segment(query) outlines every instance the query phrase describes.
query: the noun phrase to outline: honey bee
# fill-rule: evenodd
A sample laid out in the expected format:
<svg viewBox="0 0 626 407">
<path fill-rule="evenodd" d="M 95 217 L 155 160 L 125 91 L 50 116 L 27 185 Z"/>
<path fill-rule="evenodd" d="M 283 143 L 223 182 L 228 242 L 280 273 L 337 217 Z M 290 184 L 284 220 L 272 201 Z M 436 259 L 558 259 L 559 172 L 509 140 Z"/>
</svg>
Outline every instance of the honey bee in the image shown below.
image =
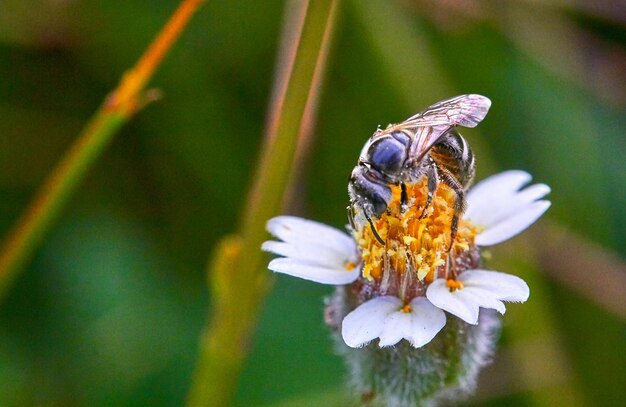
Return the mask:
<svg viewBox="0 0 626 407">
<path fill-rule="evenodd" d="M 349 215 L 350 223 L 354 229 L 354 219 L 357 214 L 362 214 L 369 223 L 376 239 L 384 246 L 384 241 L 377 232 L 372 221 L 383 214 L 392 199 L 391 185 L 399 185 L 401 189 L 401 207 L 404 212 L 408 206 L 406 186 L 420 181 L 423 176 L 427 177 L 428 194 L 421 217 L 425 216 L 426 210 L 432 203 L 433 196 L 441 181 L 455 192 L 454 213 L 451 223 L 451 242 L 456 238 L 459 217 L 465 209 L 465 192 L 473 180 L 475 169 L 475 158 L 467 142 L 456 130 L 457 126 L 472 128 L 484 119 L 492 102 L 484 96 L 472 94 L 453 97 L 434 104 L 423 111 L 398 124 L 390 125 L 385 130 L 377 129 L 364 145 L 357 164 L 350 176 L 348 188 L 350 198 Z"/>
</svg>

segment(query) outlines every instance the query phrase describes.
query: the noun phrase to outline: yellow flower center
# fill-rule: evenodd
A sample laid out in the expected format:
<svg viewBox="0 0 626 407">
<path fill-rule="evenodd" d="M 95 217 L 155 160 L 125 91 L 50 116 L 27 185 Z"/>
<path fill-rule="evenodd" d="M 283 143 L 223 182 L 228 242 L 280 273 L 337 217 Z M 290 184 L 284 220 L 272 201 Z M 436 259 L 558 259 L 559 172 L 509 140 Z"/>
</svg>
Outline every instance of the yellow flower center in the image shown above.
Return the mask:
<svg viewBox="0 0 626 407">
<path fill-rule="evenodd" d="M 354 236 L 360 248 L 363 261 L 363 277 L 370 281 L 382 281 L 389 272 L 401 277 L 406 273 L 411 273 L 421 282 L 428 284 L 436 278 L 448 276 L 447 264 L 449 255 L 452 259 L 459 258 L 474 248 L 474 238 L 478 231 L 476 226 L 461 218 L 459 221 L 457 235 L 454 242 L 451 242 L 451 224 L 454 212 L 454 204 L 456 196 L 453 190 L 442 183 L 439 184 L 430 206 L 422 216 L 427 197 L 426 179 L 413 185 L 407 185 L 408 204 L 401 209 L 401 186 L 392 186 L 393 198 L 386 211 L 380 218 L 373 220 L 376 230 L 386 245 L 381 245 L 372 232 L 370 225 L 366 223 L 354 231 Z"/>
</svg>

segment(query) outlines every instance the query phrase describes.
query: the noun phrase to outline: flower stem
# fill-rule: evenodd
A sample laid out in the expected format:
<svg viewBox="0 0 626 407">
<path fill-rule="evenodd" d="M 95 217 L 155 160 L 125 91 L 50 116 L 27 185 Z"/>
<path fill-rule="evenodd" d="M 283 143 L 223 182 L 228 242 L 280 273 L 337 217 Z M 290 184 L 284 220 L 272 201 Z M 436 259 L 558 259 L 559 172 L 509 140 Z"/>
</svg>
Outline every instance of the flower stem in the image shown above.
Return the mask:
<svg viewBox="0 0 626 407">
<path fill-rule="evenodd" d="M 60 215 L 63 209 L 89 169 L 106 148 L 116 133 L 136 112 L 155 99 L 156 92 L 145 91 L 145 86 L 161 62 L 192 16 L 204 0 L 184 0 L 165 26 L 135 66 L 124 75 L 118 86 L 105 100 L 59 163 L 48 176 L 30 204 L 9 234 L 0 253 L 0 300 L 4 297 L 26 263 Z"/>
<path fill-rule="evenodd" d="M 275 79 L 279 87 L 284 86 L 273 99 L 267 135 L 251 191 L 248 198 L 238 236 L 224 239 L 218 248 L 208 271 L 213 301 L 212 314 L 201 339 L 198 363 L 188 398 L 188 407 L 211 405 L 224 406 L 231 404 L 243 363 L 249 351 L 252 333 L 255 326 L 261 304 L 270 283 L 270 275 L 266 269 L 266 256 L 259 248 L 267 236 L 265 225 L 268 219 L 280 213 L 284 195 L 287 190 L 294 165 L 294 159 L 299 135 L 302 131 L 304 119 L 310 120 L 313 101 L 318 94 L 315 90 L 319 85 L 331 31 L 337 7 L 338 0 L 317 0 L 308 2 L 298 2 L 301 12 L 291 14 L 300 24 L 294 46 L 285 48 L 289 62 L 281 66 L 284 77 Z"/>
</svg>

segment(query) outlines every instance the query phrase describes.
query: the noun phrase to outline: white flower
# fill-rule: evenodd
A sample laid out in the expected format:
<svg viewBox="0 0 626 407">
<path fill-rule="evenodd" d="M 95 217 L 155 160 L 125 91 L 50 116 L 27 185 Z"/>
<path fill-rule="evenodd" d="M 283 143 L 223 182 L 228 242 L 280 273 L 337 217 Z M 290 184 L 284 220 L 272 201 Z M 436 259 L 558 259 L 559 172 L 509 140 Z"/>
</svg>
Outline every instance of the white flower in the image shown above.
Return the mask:
<svg viewBox="0 0 626 407">
<path fill-rule="evenodd" d="M 428 287 L 426 296 L 433 305 L 459 317 L 470 324 L 478 324 L 479 307 L 493 309 L 504 315 L 505 307 L 502 301 L 523 302 L 529 298 L 529 289 L 527 285 L 521 278 L 500 272 L 474 269 L 466 271 L 459 276 L 454 282 L 461 287 L 454 288 L 449 287 L 447 279 L 437 279 Z"/>
<path fill-rule="evenodd" d="M 404 338 L 415 347 L 420 347 L 430 342 L 446 323 L 445 310 L 471 324 L 477 324 L 480 307 L 494 309 L 502 313 L 506 312 L 502 301 L 524 302 L 529 297 L 529 289 L 525 282 L 517 277 L 503 273 L 485 270 L 466 270 L 459 275 L 450 287 L 447 279 L 437 279 L 427 288 L 426 297 L 415 297 L 407 305 L 398 297 L 386 295 L 375 297 L 358 306 L 345 317 L 342 324 L 342 336 L 347 346 L 360 347 L 377 338 L 381 347 L 394 345 Z M 274 259 L 267 265 L 270 270 L 325 284 L 340 285 L 350 284 L 360 277 L 361 270 L 359 248 L 351 236 L 339 230 L 319 223 L 290 216 L 280 216 L 270 220 L 267 225 L 268 231 L 282 241 L 267 241 L 261 249 L 285 257 Z M 480 246 L 488 246 L 502 242 L 518 234 L 537 220 L 550 207 L 550 201 L 540 200 L 551 191 L 545 184 L 535 184 L 522 189 L 532 178 L 528 173 L 521 171 L 507 171 L 488 178 L 474 186 L 467 194 L 467 209 L 463 218 L 480 227 L 474 242 Z"/>
</svg>

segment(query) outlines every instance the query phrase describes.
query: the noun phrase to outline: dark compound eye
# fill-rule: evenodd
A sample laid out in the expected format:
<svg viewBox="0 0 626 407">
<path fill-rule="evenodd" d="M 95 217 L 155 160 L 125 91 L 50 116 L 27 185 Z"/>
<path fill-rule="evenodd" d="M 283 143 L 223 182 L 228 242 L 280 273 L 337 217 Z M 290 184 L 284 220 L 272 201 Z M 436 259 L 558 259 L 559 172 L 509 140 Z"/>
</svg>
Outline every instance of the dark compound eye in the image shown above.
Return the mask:
<svg viewBox="0 0 626 407">
<path fill-rule="evenodd" d="M 367 216 L 380 216 L 387 209 L 387 204 L 392 198 L 392 192 L 387 183 L 373 177 L 373 173 L 364 167 L 358 166 L 353 171 L 348 187 L 351 197 L 360 203 L 365 211 Z"/>
<path fill-rule="evenodd" d="M 369 163 L 376 169 L 384 174 L 391 175 L 397 174 L 402 168 L 406 155 L 406 145 L 394 137 L 384 137 L 370 144 L 368 152 Z"/>
</svg>

